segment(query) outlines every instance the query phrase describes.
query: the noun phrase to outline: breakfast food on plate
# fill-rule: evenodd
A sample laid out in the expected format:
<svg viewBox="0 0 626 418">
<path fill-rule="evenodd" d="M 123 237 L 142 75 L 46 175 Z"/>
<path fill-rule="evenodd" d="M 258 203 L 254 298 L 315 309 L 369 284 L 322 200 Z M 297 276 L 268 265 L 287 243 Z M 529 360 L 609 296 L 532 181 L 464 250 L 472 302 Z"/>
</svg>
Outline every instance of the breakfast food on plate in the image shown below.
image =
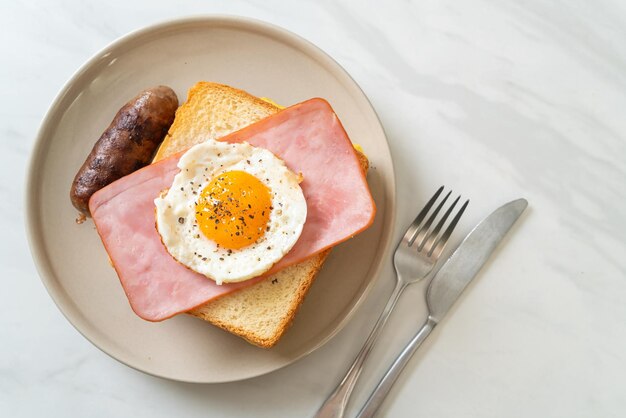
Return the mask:
<svg viewBox="0 0 626 418">
<path fill-rule="evenodd" d="M 149 164 L 157 148 L 163 139 L 173 121 L 178 104 L 178 99 L 175 93 L 171 88 L 164 86 L 157 86 L 143 91 L 123 106 L 117 113 L 109 126 L 100 137 L 75 177 L 70 192 L 71 201 L 75 208 L 85 214 L 89 214 L 88 203 L 90 198 L 96 191 L 118 179 L 133 172 L 142 167 Z"/>
<path fill-rule="evenodd" d="M 312 99 L 279 111 L 278 107 L 240 90 L 218 84 L 201 82 L 190 90 L 187 102 L 179 108 L 168 135 L 156 154 L 155 162 L 115 182 L 95 193 L 88 204 L 96 226 L 135 313 L 146 320 L 159 321 L 183 312 L 197 316 L 263 347 L 273 346 L 288 327 L 331 247 L 355 235 L 371 225 L 376 210 L 365 179 L 367 159 L 354 149 L 330 105 L 322 99 Z M 175 249 L 167 247 L 159 226 L 161 219 L 155 213 L 155 200 L 175 209 L 161 224 L 167 228 L 185 225 L 179 232 L 203 241 L 212 241 L 212 251 L 221 254 L 211 264 L 226 263 L 227 258 L 240 253 L 244 263 L 230 264 L 249 271 L 269 269 L 261 276 L 238 282 L 219 285 L 208 277 L 226 282 L 230 274 L 248 276 L 253 274 L 225 270 L 196 272 L 176 259 L 185 257 L 209 263 L 209 258 L 193 247 L 178 246 L 180 240 L 173 239 Z M 244 214 L 255 216 L 268 203 L 261 198 L 246 202 L 241 195 L 257 181 L 263 184 L 259 189 L 279 193 L 272 184 L 287 184 L 283 206 L 271 204 L 272 209 L 282 210 L 274 223 L 270 214 L 269 223 L 270 230 L 258 235 L 258 224 L 231 238 L 232 228 L 242 227 L 232 210 L 246 210 Z M 273 244 L 257 246 L 256 260 L 245 250 L 256 244 L 234 248 L 249 240 L 259 244 L 275 226 L 292 225 L 278 235 L 298 234 L 298 217 L 307 216 L 299 237 L 289 252 L 276 260 Z M 175 177 L 186 170 L 199 172 L 201 184 L 187 177 L 190 195 L 175 193 L 170 203 L 161 202 L 175 190 Z M 205 213 L 224 228 L 216 235 L 198 220 L 199 213 Z M 195 157 L 181 152 L 199 143 L 214 159 L 199 154 Z M 213 167 L 215 171 L 204 178 L 193 160 L 209 158 L 205 161 L 207 172 Z M 306 212 L 288 192 L 300 189 L 306 201 Z M 193 212 L 176 217 L 178 206 L 191 208 Z M 234 151 L 225 164 L 220 159 L 231 145 Z M 225 210 L 218 207 L 230 198 L 239 200 Z M 267 166 L 258 161 L 267 159 L 270 153 L 278 161 Z M 296 189 L 294 179 L 303 180 Z M 202 202 L 203 191 L 210 200 Z"/>
<path fill-rule="evenodd" d="M 179 172 L 175 177 L 169 190 L 155 200 L 157 229 L 164 245 L 172 257 L 190 269 L 215 280 L 217 284 L 243 281 L 265 273 L 292 248 L 300 236 L 306 217 L 306 201 L 298 182 L 298 176 L 287 168 L 284 162 L 265 149 L 253 147 L 247 143 L 231 144 L 209 140 L 191 147 L 178 161 Z"/>
<path fill-rule="evenodd" d="M 186 312 L 242 337 L 254 344 L 264 347 L 271 347 L 279 340 L 291 323 L 330 251 L 327 249 L 297 264 L 286 268 L 261 281 L 210 301 Z M 178 111 L 175 121 L 155 157 L 157 161 L 184 150 L 206 137 L 216 139 L 227 135 L 246 126 L 276 113 L 283 108 L 266 99 L 260 99 L 241 90 L 215 83 L 199 82 L 190 89 L 187 100 Z M 368 160 L 356 145 L 360 166 L 364 174 L 368 168 Z"/>
</svg>

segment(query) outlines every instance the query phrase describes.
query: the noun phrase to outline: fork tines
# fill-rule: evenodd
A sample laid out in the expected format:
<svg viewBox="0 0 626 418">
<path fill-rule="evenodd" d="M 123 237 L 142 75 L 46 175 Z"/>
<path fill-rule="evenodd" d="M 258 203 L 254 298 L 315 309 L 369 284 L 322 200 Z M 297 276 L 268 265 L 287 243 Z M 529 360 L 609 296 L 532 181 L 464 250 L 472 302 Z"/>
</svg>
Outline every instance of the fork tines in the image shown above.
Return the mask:
<svg viewBox="0 0 626 418">
<path fill-rule="evenodd" d="M 431 213 L 427 216 L 445 188 L 442 185 L 435 193 L 417 216 L 408 231 L 405 237 L 408 241 L 409 246 L 415 244 L 418 252 L 425 251 L 428 257 L 435 256 L 433 257 L 438 258 L 451 234 L 466 208 L 469 203 L 469 199 L 465 201 L 448 225 L 444 232 L 440 234 L 441 231 L 460 199 L 460 195 L 456 198 L 440 218 L 435 227 L 431 231 L 431 226 L 435 221 L 452 193 L 450 190 Z"/>
</svg>

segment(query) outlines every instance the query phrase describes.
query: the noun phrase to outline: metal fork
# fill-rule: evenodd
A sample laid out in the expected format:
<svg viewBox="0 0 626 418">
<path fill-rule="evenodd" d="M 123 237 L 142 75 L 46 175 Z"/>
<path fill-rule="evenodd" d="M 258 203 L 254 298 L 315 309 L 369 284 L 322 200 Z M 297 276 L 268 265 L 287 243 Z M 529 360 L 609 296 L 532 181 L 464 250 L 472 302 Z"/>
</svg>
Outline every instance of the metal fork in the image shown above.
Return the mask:
<svg viewBox="0 0 626 418">
<path fill-rule="evenodd" d="M 440 232 L 460 199 L 459 195 L 445 212 L 434 228 L 430 229 L 451 194 L 450 190 L 427 219 L 428 214 L 444 190 L 444 186 L 441 186 L 423 208 L 409 227 L 395 251 L 394 256 L 394 266 L 397 277 L 397 281 L 393 291 L 383 311 L 366 341 L 344 378 L 316 413 L 315 418 L 336 418 L 343 417 L 350 395 L 362 370 L 363 365 L 400 296 L 406 287 L 423 279 L 430 273 L 438 260 L 448 240 L 470 200 L 466 200 L 442 234 Z"/>
</svg>

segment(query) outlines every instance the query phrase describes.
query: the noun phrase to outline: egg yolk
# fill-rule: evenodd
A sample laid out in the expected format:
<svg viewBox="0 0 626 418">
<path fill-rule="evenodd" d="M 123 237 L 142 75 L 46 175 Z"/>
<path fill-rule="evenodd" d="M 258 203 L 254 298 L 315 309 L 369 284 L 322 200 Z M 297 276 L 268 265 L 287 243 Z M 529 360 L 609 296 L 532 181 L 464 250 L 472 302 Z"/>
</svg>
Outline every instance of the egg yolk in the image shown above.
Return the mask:
<svg viewBox="0 0 626 418">
<path fill-rule="evenodd" d="M 196 218 L 198 226 L 204 235 L 226 249 L 240 249 L 253 243 L 263 236 L 268 226 L 271 207 L 271 196 L 270 189 L 256 177 L 244 171 L 229 171 L 216 176 L 201 192 L 196 205 Z"/>
</svg>

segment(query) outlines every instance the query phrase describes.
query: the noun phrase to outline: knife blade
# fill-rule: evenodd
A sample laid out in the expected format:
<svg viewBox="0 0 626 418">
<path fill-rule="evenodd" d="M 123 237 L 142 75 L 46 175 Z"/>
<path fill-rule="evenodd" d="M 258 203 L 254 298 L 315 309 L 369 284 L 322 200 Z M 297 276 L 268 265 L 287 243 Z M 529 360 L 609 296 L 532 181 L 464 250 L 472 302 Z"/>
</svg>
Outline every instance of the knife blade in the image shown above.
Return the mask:
<svg viewBox="0 0 626 418">
<path fill-rule="evenodd" d="M 465 288 L 486 262 L 497 246 L 529 204 L 525 199 L 518 199 L 503 205 L 482 221 L 471 231 L 436 274 L 428 287 L 426 299 L 431 317 L 437 322 L 446 314 Z"/>
<path fill-rule="evenodd" d="M 376 387 L 357 416 L 357 418 L 368 418 L 373 417 L 401 372 L 417 349 L 441 320 L 461 294 L 466 287 L 477 274 L 501 241 L 524 211 L 529 203 L 524 199 L 517 199 L 506 204 L 497 209 L 475 227 L 466 237 L 435 275 L 428 287 L 426 295 L 426 300 L 429 313 L 427 320 L 418 332 L 402 351 Z"/>
</svg>

